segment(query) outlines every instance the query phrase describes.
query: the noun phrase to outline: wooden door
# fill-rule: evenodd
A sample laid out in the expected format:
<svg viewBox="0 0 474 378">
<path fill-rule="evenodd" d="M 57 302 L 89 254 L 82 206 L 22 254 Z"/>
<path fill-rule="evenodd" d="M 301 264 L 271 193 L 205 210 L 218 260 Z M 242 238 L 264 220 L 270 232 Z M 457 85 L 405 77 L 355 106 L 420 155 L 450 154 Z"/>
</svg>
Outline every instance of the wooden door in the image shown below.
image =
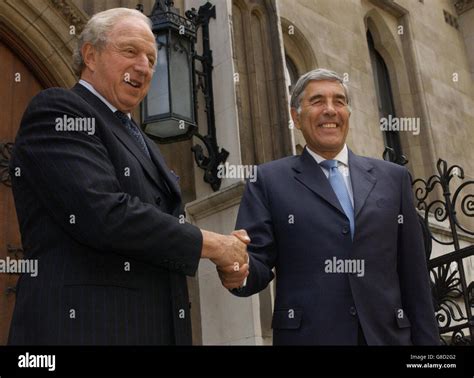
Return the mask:
<svg viewBox="0 0 474 378">
<path fill-rule="evenodd" d="M 8 174 L 8 163 L 12 144 L 15 138 L 23 113 L 32 97 L 44 88 L 26 64 L 9 48 L 5 39 L 0 37 L 0 180 L 0 260 L 6 261 L 8 255 L 10 259 L 21 258 L 21 241 L 14 202 Z M 19 275 L 14 274 L 0 273 L 0 345 L 4 345 L 7 341 L 10 323 L 15 300 L 15 286 Z"/>
</svg>

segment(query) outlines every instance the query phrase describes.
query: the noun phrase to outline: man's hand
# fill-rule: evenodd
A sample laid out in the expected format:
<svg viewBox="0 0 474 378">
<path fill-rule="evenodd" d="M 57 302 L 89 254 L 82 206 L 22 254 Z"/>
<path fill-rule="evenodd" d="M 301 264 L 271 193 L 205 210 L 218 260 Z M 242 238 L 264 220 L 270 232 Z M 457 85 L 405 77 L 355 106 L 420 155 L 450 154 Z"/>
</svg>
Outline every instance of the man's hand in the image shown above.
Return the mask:
<svg viewBox="0 0 474 378">
<path fill-rule="evenodd" d="M 246 246 L 251 241 L 245 230 L 234 231 L 231 235 L 223 235 L 203 230 L 201 230 L 203 237 L 203 246 L 201 256 L 203 258 L 208 258 L 219 267 L 223 267 L 236 266 L 235 263 L 240 267 L 248 262 L 248 256 Z"/>
<path fill-rule="evenodd" d="M 223 286 L 228 289 L 233 289 L 241 287 L 249 273 L 248 254 L 246 263 L 240 266 L 236 262 L 232 265 L 224 266 L 218 266 L 216 267 Z M 250 241 L 247 232 L 244 230 L 235 230 L 230 234 L 235 236 L 247 245 Z"/>
<path fill-rule="evenodd" d="M 238 230 L 235 230 L 231 232 L 231 235 L 237 236 L 236 237 L 247 245 L 249 244 L 251 240 L 250 239 L 246 231 L 247 230 L 242 229 Z"/>
<path fill-rule="evenodd" d="M 249 264 L 247 263 L 239 267 L 237 263 L 232 266 L 221 267 L 217 266 L 218 274 L 223 286 L 228 289 L 233 289 L 241 287 L 243 285 L 244 281 L 249 274 Z"/>
</svg>

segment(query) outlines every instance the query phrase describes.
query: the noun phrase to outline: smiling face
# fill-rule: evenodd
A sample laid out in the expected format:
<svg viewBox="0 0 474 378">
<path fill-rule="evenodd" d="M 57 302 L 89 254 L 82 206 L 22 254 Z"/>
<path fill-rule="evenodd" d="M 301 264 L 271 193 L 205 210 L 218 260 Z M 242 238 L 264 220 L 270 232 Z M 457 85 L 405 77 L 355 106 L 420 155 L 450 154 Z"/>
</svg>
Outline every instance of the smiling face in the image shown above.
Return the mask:
<svg viewBox="0 0 474 378">
<path fill-rule="evenodd" d="M 348 133 L 350 112 L 343 86 L 337 81 L 321 80 L 323 81 L 310 81 L 303 92 L 303 97 L 300 103 L 301 112 L 298 114 L 297 109 L 293 108 L 291 110 L 293 120 L 296 127 L 301 130 L 309 149 L 327 159 L 332 159 L 342 150 Z"/>
<path fill-rule="evenodd" d="M 108 34 L 106 43 L 100 50 L 89 43 L 85 43 L 82 49 L 82 54 L 85 66 L 81 78 L 89 82 L 106 99 L 119 110 L 125 113 L 129 112 L 138 105 L 147 93 L 150 85 L 157 53 L 155 39 L 149 27 L 144 21 L 137 18 L 127 18 L 119 21 Z"/>
</svg>

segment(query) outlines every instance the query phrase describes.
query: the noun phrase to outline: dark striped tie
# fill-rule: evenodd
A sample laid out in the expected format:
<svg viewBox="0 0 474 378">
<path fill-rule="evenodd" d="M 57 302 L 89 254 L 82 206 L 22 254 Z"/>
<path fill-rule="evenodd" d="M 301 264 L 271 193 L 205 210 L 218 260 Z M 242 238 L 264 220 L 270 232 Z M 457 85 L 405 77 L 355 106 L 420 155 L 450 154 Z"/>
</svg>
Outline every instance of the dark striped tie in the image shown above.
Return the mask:
<svg viewBox="0 0 474 378">
<path fill-rule="evenodd" d="M 133 138 L 137 141 L 139 146 L 146 155 L 150 158 L 150 154 L 145 142 L 143 136 L 136 126 L 133 123 L 128 115 L 120 111 L 116 111 L 114 114 L 122 123 Z"/>
</svg>

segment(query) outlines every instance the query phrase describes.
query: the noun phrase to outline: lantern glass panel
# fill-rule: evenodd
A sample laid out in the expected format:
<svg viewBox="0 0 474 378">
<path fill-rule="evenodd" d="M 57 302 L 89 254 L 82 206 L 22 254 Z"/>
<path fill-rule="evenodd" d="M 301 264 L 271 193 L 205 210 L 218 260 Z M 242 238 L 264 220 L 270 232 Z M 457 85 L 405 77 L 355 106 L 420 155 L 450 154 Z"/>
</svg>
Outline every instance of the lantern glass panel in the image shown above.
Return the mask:
<svg viewBox="0 0 474 378">
<path fill-rule="evenodd" d="M 149 91 L 146 98 L 147 104 L 147 116 L 150 117 L 165 115 L 170 113 L 169 79 L 168 65 L 167 42 L 168 37 L 166 33 L 156 36 L 158 50 L 157 63 L 155 67 L 155 71 L 152 79 Z"/>
<path fill-rule="evenodd" d="M 170 41 L 170 75 L 171 79 L 172 111 L 175 116 L 181 118 L 188 120 L 194 120 L 193 97 L 191 75 L 191 61 L 190 57 L 191 51 L 190 41 L 178 34 L 171 34 Z"/>
</svg>

